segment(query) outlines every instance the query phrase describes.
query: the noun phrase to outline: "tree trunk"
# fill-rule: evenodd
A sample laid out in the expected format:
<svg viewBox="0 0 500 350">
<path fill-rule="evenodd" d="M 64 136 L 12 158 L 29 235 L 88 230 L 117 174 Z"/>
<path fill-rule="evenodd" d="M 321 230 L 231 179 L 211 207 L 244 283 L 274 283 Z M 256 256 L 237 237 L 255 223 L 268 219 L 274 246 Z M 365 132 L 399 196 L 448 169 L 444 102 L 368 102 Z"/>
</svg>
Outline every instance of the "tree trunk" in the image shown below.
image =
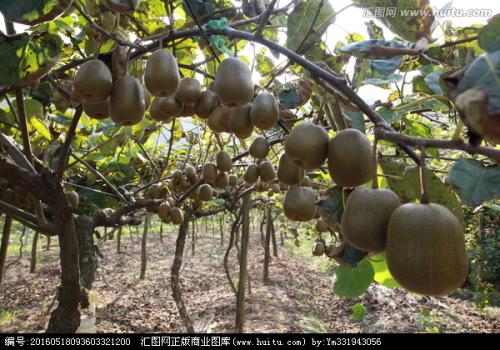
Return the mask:
<svg viewBox="0 0 500 350">
<path fill-rule="evenodd" d="M 70 213 L 60 213 L 61 217 L 55 217 L 54 224 L 60 229 L 58 237 L 59 239 L 61 271 L 61 283 L 58 298 L 59 303 L 56 309 L 52 313 L 48 325 L 47 332 L 52 333 L 74 333 L 80 325 L 80 316 L 79 305 L 83 295 L 80 286 L 79 254 L 78 247 L 78 242 L 72 214 Z M 83 308 L 88 305 L 82 305 Z"/>
<path fill-rule="evenodd" d="M 273 255 L 274 257 L 278 257 L 278 251 L 276 239 L 275 228 L 274 221 L 272 217 L 271 218 L 270 222 L 271 230 L 271 236 L 273 251 Z"/>
<path fill-rule="evenodd" d="M 51 236 L 47 236 L 46 249 L 46 251 L 49 251 L 50 250 L 51 242 Z"/>
<path fill-rule="evenodd" d="M 119 254 L 121 253 L 121 241 L 122 231 L 122 227 L 121 225 L 118 229 L 117 238 L 116 253 Z"/>
<path fill-rule="evenodd" d="M 224 218 L 225 217 L 221 216 L 220 221 L 220 245 L 222 246 L 224 242 Z"/>
<path fill-rule="evenodd" d="M 192 213 L 192 209 L 188 208 L 185 213 L 184 220 L 179 229 L 179 233 L 176 242 L 175 256 L 171 270 L 171 282 L 172 296 L 175 302 L 184 325 L 189 333 L 194 333 L 194 328 L 190 317 L 185 307 L 180 286 L 180 271 L 182 264 L 184 249 L 189 223 Z"/>
<path fill-rule="evenodd" d="M 264 246 L 264 255 L 263 278 L 263 282 L 265 285 L 268 284 L 269 280 L 269 264 L 271 256 L 270 255 L 271 228 L 271 207 L 268 203 L 267 207 L 266 224 L 266 230 Z"/>
<path fill-rule="evenodd" d="M 282 226 L 281 224 L 280 227 L 280 245 L 283 246 L 284 244 L 284 232 L 286 232 L 286 231 Z"/>
<path fill-rule="evenodd" d="M 144 228 L 142 237 L 141 248 L 141 265 L 140 278 L 141 280 L 145 278 L 147 263 L 147 237 L 150 219 L 150 215 L 146 215 L 144 224 Z"/>
<path fill-rule="evenodd" d="M 197 237 L 195 221 L 192 221 L 191 230 L 191 240 L 192 238 L 191 244 L 192 256 L 196 255 L 195 254 L 195 248 Z"/>
<path fill-rule="evenodd" d="M 10 235 L 11 231 L 12 219 L 11 217 L 6 215 L 5 217 L 3 229 L 2 238 L 0 249 L 0 287 L 2 283 L 2 282 L 5 263 L 7 255 L 8 248 Z"/>
<path fill-rule="evenodd" d="M 160 229 L 159 233 L 160 239 L 160 243 L 163 244 L 163 223 L 164 222 L 160 221 Z"/>
<path fill-rule="evenodd" d="M 39 233 L 35 231 L 34 234 L 32 242 L 31 256 L 30 267 L 30 273 L 34 273 L 36 269 L 37 249 L 37 244 L 39 236 Z"/>
<path fill-rule="evenodd" d="M 235 329 L 237 333 L 242 333 L 244 327 L 245 305 L 245 293 L 247 281 L 247 259 L 249 235 L 249 201 L 250 193 L 246 193 L 243 197 L 242 208 L 243 206 L 242 223 L 241 247 L 240 256 L 240 268 L 236 308 L 236 316 Z"/>
</svg>

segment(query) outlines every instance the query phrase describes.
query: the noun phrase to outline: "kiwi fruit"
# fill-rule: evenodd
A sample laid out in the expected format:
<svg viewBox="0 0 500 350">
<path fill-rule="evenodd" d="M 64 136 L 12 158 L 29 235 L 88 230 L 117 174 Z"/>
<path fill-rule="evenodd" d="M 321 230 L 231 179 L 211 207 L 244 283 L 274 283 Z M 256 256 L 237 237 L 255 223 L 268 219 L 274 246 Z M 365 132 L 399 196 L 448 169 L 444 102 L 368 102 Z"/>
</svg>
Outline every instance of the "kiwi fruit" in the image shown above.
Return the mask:
<svg viewBox="0 0 500 350">
<path fill-rule="evenodd" d="M 112 90 L 113 84 L 111 72 L 104 62 L 98 59 L 93 59 L 82 64 L 77 73 L 73 82 L 73 88 L 76 94 L 82 98 L 83 100 L 95 103 L 104 101 L 109 97 Z"/>
<path fill-rule="evenodd" d="M 303 169 L 297 166 L 289 157 L 286 152 L 281 155 L 279 162 L 277 176 L 280 183 L 287 185 L 299 185 L 302 181 L 304 177 L 304 173 Z"/>
<path fill-rule="evenodd" d="M 162 202 L 158 208 L 158 214 L 161 219 L 164 220 L 168 219 L 170 216 L 170 209 L 171 207 L 169 203 L 167 202 Z"/>
<path fill-rule="evenodd" d="M 175 170 L 172 174 L 172 178 L 173 182 L 180 183 L 182 181 L 183 177 L 182 171 L 178 170 Z"/>
<path fill-rule="evenodd" d="M 219 100 L 225 105 L 229 107 L 235 107 L 242 106 L 249 103 L 253 96 L 254 88 L 250 71 L 247 65 L 243 62 L 236 58 L 229 57 L 220 63 L 217 69 L 214 84 L 214 90 Z"/>
<path fill-rule="evenodd" d="M 465 246 L 463 229 L 459 221 L 446 207 L 433 203 L 427 204 L 407 203 L 398 207 L 392 214 L 389 221 L 386 244 L 386 257 L 389 270 L 396 281 L 409 291 L 431 296 L 447 295 L 462 285 L 468 275 L 468 263 Z"/>
<path fill-rule="evenodd" d="M 315 226 L 316 231 L 321 232 L 327 232 L 329 231 L 329 227 L 327 223 L 322 219 L 321 218 L 316 221 Z"/>
<path fill-rule="evenodd" d="M 232 174 L 230 174 L 229 177 L 229 186 L 233 187 L 237 185 L 238 183 L 238 177 L 236 175 Z"/>
<path fill-rule="evenodd" d="M 303 169 L 308 170 L 319 168 L 324 162 L 328 154 L 328 135 L 325 129 L 320 126 L 310 123 L 303 123 L 296 126 L 292 129 L 285 142 L 285 151 L 291 160 L 298 166 Z"/>
<path fill-rule="evenodd" d="M 193 166 L 189 165 L 187 165 L 184 170 L 186 178 L 192 183 L 192 184 L 196 182 L 197 178 L 197 174 L 196 170 Z"/>
<path fill-rule="evenodd" d="M 204 179 L 209 180 L 215 180 L 217 176 L 217 168 L 216 164 L 212 163 L 205 163 L 202 169 L 202 175 Z"/>
<path fill-rule="evenodd" d="M 156 97 L 153 101 L 150 111 L 150 114 L 153 120 L 163 122 L 167 122 L 171 120 L 176 117 L 180 116 L 184 109 L 184 105 L 180 101 L 176 100 L 174 96 L 170 96 L 166 97 Z"/>
<path fill-rule="evenodd" d="M 373 170 L 373 164 L 372 147 L 366 135 L 355 129 L 344 129 L 337 133 L 330 141 L 328 147 L 328 167 L 331 177 L 338 186 L 345 187 L 354 187 L 362 185 L 371 179 Z"/>
<path fill-rule="evenodd" d="M 273 181 L 276 177 L 275 169 L 274 168 L 272 164 L 268 161 L 264 161 L 259 164 L 258 170 L 260 179 L 260 180 L 264 182 L 269 182 Z"/>
<path fill-rule="evenodd" d="M 257 181 L 259 177 L 259 170 L 258 166 L 254 164 L 250 164 L 247 168 L 244 175 L 244 179 L 246 183 L 251 184 L 255 184 Z"/>
<path fill-rule="evenodd" d="M 109 117 L 109 98 L 105 100 L 98 102 L 93 102 L 83 101 L 82 106 L 83 110 L 89 117 L 94 119 L 101 120 L 105 119 Z"/>
<path fill-rule="evenodd" d="M 220 172 L 217 176 L 216 180 L 215 181 L 215 186 L 220 189 L 223 189 L 229 186 L 229 178 L 227 173 L 225 172 Z"/>
<path fill-rule="evenodd" d="M 170 210 L 170 216 L 173 224 L 178 225 L 182 224 L 183 220 L 184 220 L 183 213 L 178 207 L 172 207 Z"/>
<path fill-rule="evenodd" d="M 217 169 L 222 172 L 230 171 L 232 169 L 233 165 L 232 160 L 230 156 L 226 151 L 222 150 L 216 154 L 216 161 Z"/>
<path fill-rule="evenodd" d="M 201 92 L 200 96 L 195 105 L 195 114 L 203 119 L 207 119 L 212 111 L 219 105 L 216 98 L 215 93 L 209 90 L 204 90 L 206 91 Z"/>
<path fill-rule="evenodd" d="M 161 198 L 162 192 L 162 185 L 158 183 L 155 183 L 149 187 L 146 194 L 146 198 L 153 199 Z"/>
<path fill-rule="evenodd" d="M 314 218 L 316 211 L 315 199 L 313 191 L 310 188 L 294 185 L 290 186 L 286 193 L 283 205 L 285 216 L 291 220 L 296 221 L 308 221 Z"/>
<path fill-rule="evenodd" d="M 278 183 L 274 183 L 273 185 L 272 183 L 271 190 L 274 192 L 272 193 L 276 193 L 276 194 L 281 192 L 280 185 Z"/>
<path fill-rule="evenodd" d="M 245 139 L 252 135 L 254 128 L 253 124 L 250 117 L 250 105 L 245 105 L 245 106 L 230 108 L 228 118 L 228 126 L 230 131 L 236 136 L 241 139 Z"/>
<path fill-rule="evenodd" d="M 275 126 L 278 120 L 279 116 L 279 107 L 275 97 L 271 94 L 267 92 L 261 92 L 253 101 L 251 106 L 250 115 L 252 121 L 255 126 L 256 127 L 262 130 L 267 130 Z"/>
<path fill-rule="evenodd" d="M 211 201 L 213 198 L 213 192 L 212 187 L 208 184 L 201 184 L 198 190 L 198 198 L 203 201 Z"/>
<path fill-rule="evenodd" d="M 153 96 L 158 97 L 165 97 L 173 95 L 177 92 L 180 84 L 180 77 L 176 58 L 173 54 L 163 49 L 159 49 L 150 55 L 147 60 L 144 76 L 144 80 L 146 87 Z"/>
<path fill-rule="evenodd" d="M 390 218 L 395 209 L 401 205 L 399 198 L 394 192 L 388 189 L 372 189 L 360 187 L 354 190 L 349 196 L 341 220 L 342 233 L 345 239 L 353 246 L 361 250 L 369 252 L 380 252 L 385 250 L 385 246 L 388 226 Z"/>
<path fill-rule="evenodd" d="M 195 104 L 201 96 L 201 85 L 199 81 L 195 78 L 185 77 L 180 82 L 179 87 L 175 95 L 177 99 L 183 103 L 188 104 Z"/>
<path fill-rule="evenodd" d="M 79 204 L 79 196 L 77 192 L 73 191 L 67 191 L 66 193 L 66 197 L 71 208 L 74 209 L 78 208 Z"/>
<path fill-rule="evenodd" d="M 313 255 L 316 256 L 321 256 L 325 254 L 325 244 L 323 240 L 316 240 L 313 245 Z"/>
<path fill-rule="evenodd" d="M 258 137 L 254 139 L 254 140 L 250 146 L 248 151 L 251 156 L 257 159 L 265 159 L 269 151 L 270 147 L 270 146 L 267 140 L 262 136 L 258 136 Z"/>
<path fill-rule="evenodd" d="M 180 114 L 181 117 L 189 117 L 194 115 L 195 113 L 195 104 L 191 103 L 184 103 L 182 112 Z"/>
<path fill-rule="evenodd" d="M 309 176 L 305 175 L 302 180 L 300 184 L 301 186 L 306 187 L 310 187 L 310 180 Z"/>
<path fill-rule="evenodd" d="M 207 123 L 210 129 L 215 132 L 229 132 L 229 109 L 224 106 L 219 106 L 214 109 L 210 114 L 208 118 Z"/>
<path fill-rule="evenodd" d="M 135 78 L 129 75 L 124 75 L 116 80 L 113 86 L 110 99 L 110 117 L 116 124 L 125 126 L 137 124 L 139 122 L 143 119 L 145 111 L 144 94 L 141 83 Z"/>
</svg>

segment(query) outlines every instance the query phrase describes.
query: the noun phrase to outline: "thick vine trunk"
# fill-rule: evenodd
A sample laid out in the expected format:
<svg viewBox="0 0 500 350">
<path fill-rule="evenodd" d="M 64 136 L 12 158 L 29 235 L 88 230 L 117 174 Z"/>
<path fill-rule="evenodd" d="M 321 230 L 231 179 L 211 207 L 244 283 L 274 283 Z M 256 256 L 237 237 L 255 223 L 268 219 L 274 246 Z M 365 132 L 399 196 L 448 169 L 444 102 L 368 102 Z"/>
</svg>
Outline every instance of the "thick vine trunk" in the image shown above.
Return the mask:
<svg viewBox="0 0 500 350">
<path fill-rule="evenodd" d="M 159 233 L 160 239 L 160 243 L 163 243 L 163 223 L 164 222 L 160 221 L 160 229 Z"/>
<path fill-rule="evenodd" d="M 171 270 L 171 282 L 172 296 L 175 302 L 182 320 L 186 328 L 189 333 L 194 333 L 194 328 L 190 317 L 185 307 L 180 286 L 180 271 L 182 264 L 184 249 L 189 223 L 192 214 L 191 207 L 184 213 L 184 220 L 179 229 L 179 233 L 176 242 L 175 256 Z"/>
<path fill-rule="evenodd" d="M 121 241 L 122 231 L 122 227 L 121 225 L 118 229 L 117 238 L 116 253 L 119 254 L 121 253 Z"/>
<path fill-rule="evenodd" d="M 224 242 L 224 218 L 225 217 L 221 216 L 220 221 L 220 245 L 222 246 Z"/>
<path fill-rule="evenodd" d="M 78 250 L 78 243 L 73 218 L 71 214 L 66 220 L 56 217 L 54 223 L 60 229 L 58 238 L 59 238 L 61 270 L 61 283 L 58 298 L 59 303 L 56 309 L 52 312 L 47 330 L 50 333 L 74 333 L 80 325 L 80 316 L 79 305 L 81 298 L 79 261 Z"/>
<path fill-rule="evenodd" d="M 51 236 L 47 236 L 46 249 L 46 251 L 49 251 L 50 250 L 51 242 Z"/>
<path fill-rule="evenodd" d="M 273 255 L 274 257 L 278 257 L 278 251 L 276 239 L 276 235 L 275 230 L 274 221 L 271 217 L 270 223 L 271 231 L 271 238 L 273 250 Z"/>
<path fill-rule="evenodd" d="M 92 289 L 92 285 L 95 279 L 95 274 L 97 267 L 97 259 L 93 232 L 95 223 L 90 216 L 80 215 L 75 220 L 79 251 L 79 258 L 80 276 L 82 287 L 91 290 Z"/>
<path fill-rule="evenodd" d="M 30 273 L 34 273 L 36 270 L 37 250 L 37 246 L 39 235 L 39 233 L 35 231 L 34 234 L 32 242 L 31 254 L 30 263 Z"/>
<path fill-rule="evenodd" d="M 248 273 L 247 272 L 247 259 L 249 235 L 249 201 L 250 193 L 246 193 L 243 197 L 243 201 L 242 208 L 243 212 L 242 217 L 242 231 L 241 240 L 240 263 L 240 268 L 236 307 L 236 314 L 235 331 L 242 334 L 244 325 L 245 305 L 245 293 Z"/>
<path fill-rule="evenodd" d="M 140 278 L 141 280 L 145 278 L 146 271 L 147 265 L 147 236 L 149 227 L 150 219 L 150 215 L 146 215 L 144 223 L 144 227 L 141 244 L 141 265 Z"/>
<path fill-rule="evenodd" d="M 270 252 L 271 230 L 271 224 L 272 220 L 271 215 L 271 206 L 269 205 L 267 206 L 266 225 L 266 231 L 264 247 L 264 255 L 263 278 L 263 282 L 264 284 L 268 284 L 269 280 L 269 264 L 271 257 Z"/>
<path fill-rule="evenodd" d="M 0 287 L 2 283 L 4 268 L 7 255 L 7 253 L 9 242 L 10 235 L 11 231 L 12 219 L 11 217 L 6 215 L 5 217 L 3 229 L 2 238 L 0 249 Z"/>
</svg>

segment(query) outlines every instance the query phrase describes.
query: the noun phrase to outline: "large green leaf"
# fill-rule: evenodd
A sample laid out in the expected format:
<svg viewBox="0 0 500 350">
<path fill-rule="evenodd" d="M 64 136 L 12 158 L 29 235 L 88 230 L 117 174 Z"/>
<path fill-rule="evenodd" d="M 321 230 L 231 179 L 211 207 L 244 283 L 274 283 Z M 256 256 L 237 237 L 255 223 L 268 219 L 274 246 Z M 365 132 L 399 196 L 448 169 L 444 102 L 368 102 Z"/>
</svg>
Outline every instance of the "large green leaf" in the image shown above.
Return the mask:
<svg viewBox="0 0 500 350">
<path fill-rule="evenodd" d="M 500 50 L 500 17 L 498 17 L 493 19 L 485 26 L 481 29 L 478 40 L 479 46 L 483 49 L 488 52 L 492 52 Z"/>
<path fill-rule="evenodd" d="M 471 206 L 475 207 L 486 201 L 500 198 L 500 168 L 496 165 L 485 167 L 477 160 L 469 159 L 462 159 L 454 164 L 449 174 L 450 180 L 453 186 L 457 191 L 462 201 Z"/>
<path fill-rule="evenodd" d="M 403 163 L 380 157 L 379 163 L 385 175 L 388 175 L 387 181 L 389 186 L 400 198 L 403 203 L 417 201 L 420 197 L 420 180 L 419 169 L 415 166 L 405 167 Z M 446 207 L 463 223 L 463 213 L 460 202 L 453 191 L 442 182 L 432 171 L 427 169 L 426 172 L 429 194 L 429 198 L 431 202 L 440 204 Z"/>
<path fill-rule="evenodd" d="M 341 265 L 336 268 L 336 277 L 333 284 L 333 292 L 339 296 L 353 298 L 362 295 L 372 283 L 375 273 L 371 263 L 367 260 L 366 260 L 358 266 L 353 268 Z"/>
<path fill-rule="evenodd" d="M 4 35 L 0 35 L 0 68 L 0 85 L 9 86 L 19 86 L 30 85 L 49 71 L 57 61 L 62 49 L 63 43 L 59 36 L 47 33 L 41 35 L 34 33 L 31 35 L 25 33 L 14 36 L 8 37 Z"/>
<path fill-rule="evenodd" d="M 335 19 L 335 12 L 329 1 L 313 0 L 304 1 L 300 0 L 288 17 L 287 28 L 287 39 L 286 46 L 291 50 L 303 53 L 309 49 L 318 41 Z M 319 7 L 322 2 L 322 8 Z M 316 21 L 313 20 L 317 17 Z M 319 9 L 319 14 L 317 15 Z"/>
<path fill-rule="evenodd" d="M 374 279 L 377 282 L 387 287 L 400 287 L 399 283 L 394 279 L 389 270 L 387 264 L 386 260 L 385 253 L 380 253 L 370 258 L 370 262 L 375 272 Z"/>
<path fill-rule="evenodd" d="M 28 25 L 32 25 L 53 20 L 53 19 L 61 14 L 69 8 L 73 0 L 24 0 L 20 1 L 4 0 L 0 0 L 0 11 L 7 20 Z"/>
<path fill-rule="evenodd" d="M 402 38 L 411 42 L 415 42 L 423 37 L 430 37 L 431 27 L 434 21 L 434 17 L 428 0 L 408 0 L 404 1 L 384 0 L 353 0 L 354 6 L 364 8 L 372 13 L 372 15 L 382 22 L 393 32 Z M 404 13 L 404 11 L 415 11 L 415 9 L 421 9 L 422 13 L 418 11 L 415 13 Z M 429 11 L 428 15 L 423 14 L 424 11 Z"/>
<path fill-rule="evenodd" d="M 488 103 L 492 110 L 500 110 L 500 50 L 494 52 L 488 53 L 481 56 L 472 62 L 465 72 L 463 77 L 458 84 L 458 89 L 461 91 L 465 91 L 476 87 L 486 94 L 488 99 Z"/>
</svg>

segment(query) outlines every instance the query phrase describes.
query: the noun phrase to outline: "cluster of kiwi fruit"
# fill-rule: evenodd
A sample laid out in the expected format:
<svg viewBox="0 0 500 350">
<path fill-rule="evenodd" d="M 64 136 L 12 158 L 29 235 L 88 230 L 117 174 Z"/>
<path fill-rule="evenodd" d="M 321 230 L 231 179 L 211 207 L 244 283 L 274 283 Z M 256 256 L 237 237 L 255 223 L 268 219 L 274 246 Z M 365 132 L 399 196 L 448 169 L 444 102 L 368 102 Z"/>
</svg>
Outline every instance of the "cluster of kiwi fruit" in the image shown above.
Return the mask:
<svg viewBox="0 0 500 350">
<path fill-rule="evenodd" d="M 280 192 L 280 187 L 278 183 L 273 183 L 276 178 L 276 171 L 272 163 L 266 159 L 267 156 L 270 149 L 270 145 L 264 136 L 259 136 L 253 140 L 248 150 L 249 155 L 253 157 L 256 161 L 256 164 L 249 164 L 246 169 L 243 178 L 248 185 L 254 185 L 256 192 L 262 192 L 268 190 L 270 195 Z"/>
<path fill-rule="evenodd" d="M 94 59 L 84 63 L 78 71 L 73 82 L 72 98 L 77 102 L 81 101 L 85 113 L 91 118 L 104 119 L 109 116 L 118 125 L 134 125 L 142 120 L 148 107 L 151 119 L 160 122 L 168 122 L 175 118 L 196 115 L 200 118 L 206 120 L 210 129 L 215 132 L 229 132 L 241 139 L 248 138 L 256 127 L 262 130 L 268 130 L 276 125 L 279 115 L 279 107 L 276 98 L 268 92 L 262 92 L 253 99 L 254 89 L 250 71 L 245 63 L 236 58 L 226 58 L 219 66 L 213 81 L 205 91 L 197 79 L 190 77 L 181 78 L 175 56 L 167 50 L 159 49 L 149 56 L 146 63 L 144 75 L 144 85 L 136 78 L 126 74 L 113 81 L 111 72 L 103 61 Z M 155 97 L 150 104 L 151 96 Z"/>
<path fill-rule="evenodd" d="M 179 171 L 179 173 L 175 172 L 172 177 L 171 181 L 167 181 L 154 184 L 149 187 L 148 188 L 145 193 L 145 198 L 150 199 L 162 199 L 163 201 L 158 207 L 158 215 L 161 220 L 165 223 L 172 223 L 179 226 L 183 221 L 183 213 L 180 208 L 176 207 L 176 203 L 175 199 L 171 196 L 171 192 L 174 188 L 173 183 L 177 183 L 179 181 L 178 177 L 180 172 L 180 178 L 183 178 L 182 172 Z"/>
<path fill-rule="evenodd" d="M 197 192 L 198 198 L 202 201 L 211 201 L 213 197 L 213 188 L 224 189 L 238 185 L 238 179 L 237 175 L 230 173 L 233 168 L 233 164 L 231 156 L 226 151 L 222 150 L 215 155 L 215 163 L 211 162 L 205 163 L 202 168 L 202 176 L 205 181 L 205 183 L 199 186 Z"/>
</svg>

